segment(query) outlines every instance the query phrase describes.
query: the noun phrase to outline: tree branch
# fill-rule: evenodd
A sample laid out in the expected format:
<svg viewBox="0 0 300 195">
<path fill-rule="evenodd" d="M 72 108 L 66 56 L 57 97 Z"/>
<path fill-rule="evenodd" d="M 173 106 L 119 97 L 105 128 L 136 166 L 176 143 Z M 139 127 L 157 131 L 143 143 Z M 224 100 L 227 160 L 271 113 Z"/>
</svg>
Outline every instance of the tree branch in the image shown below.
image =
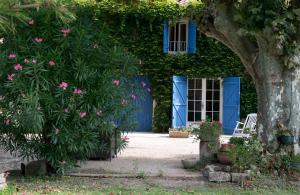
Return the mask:
<svg viewBox="0 0 300 195">
<path fill-rule="evenodd" d="M 257 76 L 255 69 L 255 65 L 258 53 L 258 48 L 256 43 L 251 41 L 247 37 L 243 36 L 238 33 L 240 29 L 234 20 L 233 15 L 233 5 L 227 2 L 216 4 L 210 3 L 210 4 L 205 11 L 201 19 L 200 31 L 210 37 L 212 37 L 218 40 L 230 48 L 233 52 L 239 56 L 242 62 L 245 66 L 250 75 L 254 78 Z"/>
</svg>

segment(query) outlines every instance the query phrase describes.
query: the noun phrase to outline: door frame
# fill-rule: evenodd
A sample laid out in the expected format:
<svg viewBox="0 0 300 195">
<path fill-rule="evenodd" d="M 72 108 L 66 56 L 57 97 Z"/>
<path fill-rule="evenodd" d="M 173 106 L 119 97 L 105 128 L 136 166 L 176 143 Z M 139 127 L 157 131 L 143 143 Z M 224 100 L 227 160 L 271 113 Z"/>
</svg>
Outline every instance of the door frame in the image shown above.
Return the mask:
<svg viewBox="0 0 300 195">
<path fill-rule="evenodd" d="M 207 85 L 206 81 L 209 80 L 219 80 L 220 82 L 220 97 L 219 102 L 220 100 L 219 108 L 220 106 L 219 115 L 219 119 L 222 124 L 223 122 L 223 79 L 221 78 L 190 78 L 191 79 L 201 79 L 202 81 L 202 100 L 201 118 L 203 122 L 206 118 L 206 85 Z M 189 81 L 188 83 L 189 78 L 188 78 L 187 79 L 187 101 L 186 118 L 186 127 L 192 126 L 200 123 L 202 121 L 196 122 L 189 122 L 188 119 L 188 103 L 189 99 L 188 99 Z"/>
</svg>

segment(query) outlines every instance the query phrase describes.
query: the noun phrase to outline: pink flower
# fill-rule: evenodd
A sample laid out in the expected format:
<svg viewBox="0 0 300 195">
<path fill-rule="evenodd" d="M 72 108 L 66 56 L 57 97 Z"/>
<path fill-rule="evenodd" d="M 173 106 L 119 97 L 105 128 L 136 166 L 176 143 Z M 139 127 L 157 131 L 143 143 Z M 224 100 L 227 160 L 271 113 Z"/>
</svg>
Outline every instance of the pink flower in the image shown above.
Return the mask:
<svg viewBox="0 0 300 195">
<path fill-rule="evenodd" d="M 127 136 L 125 136 L 121 138 L 124 142 L 129 142 L 129 137 Z"/>
<path fill-rule="evenodd" d="M 4 121 L 5 125 L 10 125 L 11 124 L 11 120 L 9 119 L 7 119 Z"/>
<path fill-rule="evenodd" d="M 133 94 L 132 93 L 131 98 L 132 100 L 136 100 L 137 98 L 137 96 Z"/>
<path fill-rule="evenodd" d="M 28 21 L 29 26 L 30 25 L 33 25 L 34 24 L 34 20 L 32 19 Z"/>
<path fill-rule="evenodd" d="M 16 58 L 16 54 L 9 54 L 8 58 L 11 59 L 15 59 Z"/>
<path fill-rule="evenodd" d="M 55 61 L 51 60 L 47 63 L 52 66 L 56 64 Z"/>
<path fill-rule="evenodd" d="M 128 100 L 124 99 L 123 99 L 121 103 L 123 105 L 124 105 L 128 104 Z"/>
<path fill-rule="evenodd" d="M 75 87 L 73 93 L 76 94 L 81 94 L 82 92 L 80 89 L 76 88 Z"/>
<path fill-rule="evenodd" d="M 27 64 L 31 62 L 29 60 L 25 58 L 24 61 L 25 64 Z"/>
<path fill-rule="evenodd" d="M 146 84 L 143 80 L 141 83 L 142 87 L 145 87 L 146 85 Z"/>
<path fill-rule="evenodd" d="M 32 61 L 33 64 L 36 64 L 37 62 L 36 58 L 35 60 L 34 58 Z"/>
<path fill-rule="evenodd" d="M 60 31 L 62 32 L 64 37 L 66 37 L 69 32 L 70 34 L 70 29 L 69 28 L 65 28 Z"/>
<path fill-rule="evenodd" d="M 36 37 L 35 40 L 35 42 L 40 43 L 44 40 L 41 38 Z"/>
<path fill-rule="evenodd" d="M 11 81 L 14 79 L 15 75 L 16 74 L 8 74 L 7 79 Z"/>
<path fill-rule="evenodd" d="M 70 112 L 69 111 L 68 108 L 65 108 L 64 111 L 66 113 Z"/>
<path fill-rule="evenodd" d="M 96 112 L 97 117 L 98 116 L 100 116 L 104 113 L 101 111 L 102 110 Z"/>
<path fill-rule="evenodd" d="M 62 90 L 66 90 L 67 86 L 68 88 L 68 83 L 64 82 L 61 82 L 59 86 L 59 88 L 64 89 Z"/>
<path fill-rule="evenodd" d="M 15 70 L 18 71 L 23 69 L 22 65 L 20 64 L 16 64 L 14 67 Z"/>
<path fill-rule="evenodd" d="M 113 84 L 117 86 L 121 85 L 120 84 L 120 80 L 113 80 Z"/>
<path fill-rule="evenodd" d="M 79 113 L 80 117 L 80 118 L 84 118 L 87 114 L 86 112 L 81 112 Z"/>
</svg>

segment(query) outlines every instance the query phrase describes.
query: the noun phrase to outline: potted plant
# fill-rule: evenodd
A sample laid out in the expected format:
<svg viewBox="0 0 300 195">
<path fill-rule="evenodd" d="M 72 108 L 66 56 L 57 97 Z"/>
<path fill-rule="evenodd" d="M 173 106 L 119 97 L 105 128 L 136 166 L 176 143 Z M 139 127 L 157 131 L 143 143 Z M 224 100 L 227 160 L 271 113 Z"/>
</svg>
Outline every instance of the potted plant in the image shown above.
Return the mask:
<svg viewBox="0 0 300 195">
<path fill-rule="evenodd" d="M 178 128 L 174 129 L 176 128 L 171 129 L 170 127 L 169 132 L 169 137 L 176 138 L 188 138 L 190 134 L 191 130 L 188 128 Z"/>
<path fill-rule="evenodd" d="M 204 121 L 200 123 L 199 128 L 193 128 L 192 133 L 195 137 L 196 140 L 200 140 L 200 159 L 203 158 L 213 158 L 214 154 L 218 150 L 219 146 L 219 137 L 221 133 L 222 127 L 220 122 L 215 121 L 209 122 L 211 121 Z"/>
<path fill-rule="evenodd" d="M 229 158 L 229 151 L 230 153 L 233 149 L 234 151 L 236 147 L 240 145 L 243 145 L 245 140 L 243 139 L 245 138 L 237 137 L 231 137 L 229 141 L 229 143 L 223 144 L 222 143 L 219 152 L 217 153 L 217 157 L 218 161 L 222 164 L 231 164 L 231 162 Z"/>
<path fill-rule="evenodd" d="M 279 130 L 277 132 L 277 138 L 280 143 L 284 145 L 292 145 L 294 143 L 294 139 L 293 132 L 289 129 L 283 126 L 284 125 L 279 125 Z"/>
</svg>

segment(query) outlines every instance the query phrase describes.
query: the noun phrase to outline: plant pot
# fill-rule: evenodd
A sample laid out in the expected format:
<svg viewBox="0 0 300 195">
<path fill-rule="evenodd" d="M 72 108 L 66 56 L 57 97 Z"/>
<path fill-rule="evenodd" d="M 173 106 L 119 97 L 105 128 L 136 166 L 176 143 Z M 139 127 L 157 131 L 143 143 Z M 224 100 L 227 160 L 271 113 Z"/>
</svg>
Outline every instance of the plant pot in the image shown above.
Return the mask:
<svg viewBox="0 0 300 195">
<path fill-rule="evenodd" d="M 220 151 L 223 152 L 227 152 L 232 150 L 236 148 L 236 145 L 234 144 L 221 144 Z"/>
<path fill-rule="evenodd" d="M 173 131 L 169 131 L 169 137 L 176 138 L 188 138 L 190 134 L 190 132 L 188 131 L 177 131 L 171 130 Z"/>
<path fill-rule="evenodd" d="M 187 158 L 189 159 L 185 159 L 181 160 L 181 162 L 184 168 L 187 169 L 194 168 L 199 160 L 200 159 L 194 158 Z"/>
<path fill-rule="evenodd" d="M 230 162 L 228 154 L 227 152 L 220 152 L 217 154 L 217 158 L 219 162 L 219 163 L 227 165 L 231 164 L 231 160 Z"/>
<path fill-rule="evenodd" d="M 294 142 L 294 136 L 290 136 L 282 135 L 277 138 L 280 143 L 284 145 L 292 145 Z"/>
<path fill-rule="evenodd" d="M 214 152 L 209 145 L 212 143 L 214 143 L 214 141 L 205 141 L 201 140 L 199 144 L 200 150 L 200 159 L 214 159 Z"/>
</svg>

